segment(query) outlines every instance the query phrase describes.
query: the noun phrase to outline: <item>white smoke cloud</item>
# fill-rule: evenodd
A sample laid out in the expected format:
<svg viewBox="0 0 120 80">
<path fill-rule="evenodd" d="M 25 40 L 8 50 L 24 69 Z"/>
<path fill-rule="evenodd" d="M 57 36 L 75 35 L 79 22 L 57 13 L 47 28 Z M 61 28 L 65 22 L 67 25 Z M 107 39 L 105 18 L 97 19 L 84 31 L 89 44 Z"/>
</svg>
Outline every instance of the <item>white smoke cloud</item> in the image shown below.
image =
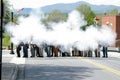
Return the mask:
<svg viewBox="0 0 120 80">
<path fill-rule="evenodd" d="M 12 40 L 13 43 L 17 45 L 18 43 L 22 41 L 23 42 L 30 42 L 32 39 L 32 43 L 40 44 L 44 42 L 46 42 L 48 44 L 58 46 L 56 45 L 61 45 L 65 47 L 66 48 L 75 47 L 81 50 L 86 50 L 91 49 L 93 50 L 97 48 L 99 44 L 102 45 L 107 45 L 107 46 L 111 45 L 115 42 L 116 36 L 116 34 L 108 27 L 107 26 L 101 27 L 97 28 L 99 27 L 90 26 L 84 31 L 80 29 L 80 27 L 86 25 L 86 21 L 84 20 L 84 16 L 76 11 L 73 11 L 70 13 L 66 22 L 52 23 L 51 23 L 50 27 L 51 25 L 52 30 L 49 30 L 44 27 L 47 27 L 43 24 L 42 24 L 40 20 L 43 18 L 43 14 L 37 11 L 34 11 L 34 13 L 30 13 L 32 14 L 27 18 L 21 17 L 19 19 L 20 24 L 18 25 L 8 25 L 6 26 L 8 33 L 9 31 L 12 35 L 13 36 L 11 40 Z"/>
<path fill-rule="evenodd" d="M 69 25 L 69 26 L 72 30 L 75 29 L 79 30 L 79 28 L 87 24 L 86 20 L 85 22 L 84 20 L 84 16 L 77 11 L 75 10 L 71 12 L 68 17 L 68 21 L 67 21 Z"/>
</svg>

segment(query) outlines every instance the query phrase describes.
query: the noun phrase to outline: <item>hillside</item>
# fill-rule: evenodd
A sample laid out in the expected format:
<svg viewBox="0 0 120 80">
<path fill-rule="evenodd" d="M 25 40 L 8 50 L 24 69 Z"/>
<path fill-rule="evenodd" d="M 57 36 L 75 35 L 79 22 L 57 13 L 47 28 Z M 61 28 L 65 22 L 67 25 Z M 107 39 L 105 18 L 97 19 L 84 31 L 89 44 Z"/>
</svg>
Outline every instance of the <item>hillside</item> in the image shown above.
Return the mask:
<svg viewBox="0 0 120 80">
<path fill-rule="evenodd" d="M 109 10 L 114 9 L 118 9 L 120 12 L 120 6 L 108 5 L 96 5 L 90 4 L 86 2 L 82 1 L 74 3 L 62 4 L 64 3 L 62 3 L 51 5 L 46 6 L 41 8 L 41 10 L 45 13 L 49 13 L 54 10 L 56 9 L 59 10 L 64 13 L 67 13 L 75 9 L 77 9 L 75 8 L 82 4 L 86 4 L 90 6 L 92 10 L 96 13 L 104 13 L 108 11 Z M 24 14 L 31 13 L 29 12 L 33 9 L 31 8 L 25 8 L 22 13 L 26 13 Z"/>
</svg>

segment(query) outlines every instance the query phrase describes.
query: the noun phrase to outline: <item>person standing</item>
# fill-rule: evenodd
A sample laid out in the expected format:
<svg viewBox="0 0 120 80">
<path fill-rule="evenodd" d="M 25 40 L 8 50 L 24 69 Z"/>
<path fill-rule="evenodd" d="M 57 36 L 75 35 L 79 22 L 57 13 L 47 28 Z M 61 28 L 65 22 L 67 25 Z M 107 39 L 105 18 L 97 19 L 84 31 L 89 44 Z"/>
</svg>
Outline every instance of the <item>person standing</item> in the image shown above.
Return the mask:
<svg viewBox="0 0 120 80">
<path fill-rule="evenodd" d="M 40 57 L 43 57 L 43 47 L 41 45 L 39 48 Z"/>
<path fill-rule="evenodd" d="M 100 51 L 97 49 L 95 49 L 95 57 L 100 57 Z"/>
<path fill-rule="evenodd" d="M 97 50 L 98 52 L 98 57 L 100 57 L 101 45 L 99 45 Z"/>
<path fill-rule="evenodd" d="M 45 48 L 45 52 L 47 53 L 47 57 L 51 57 L 52 49 L 49 44 L 48 46 L 46 43 Z"/>
<path fill-rule="evenodd" d="M 58 57 L 58 47 L 55 47 L 54 45 L 53 49 L 54 57 Z"/>
<path fill-rule="evenodd" d="M 103 46 L 103 58 L 107 58 L 108 57 L 107 48 L 108 47 Z"/>
<path fill-rule="evenodd" d="M 30 44 L 30 47 L 31 57 L 35 57 L 35 53 L 34 44 Z"/>
<path fill-rule="evenodd" d="M 35 43 L 34 47 L 35 45 L 35 53 L 37 57 L 40 57 L 39 48 Z"/>
<path fill-rule="evenodd" d="M 94 52 L 95 52 L 95 57 L 99 56 L 97 54 L 97 52 L 98 52 L 96 48 Z"/>
<path fill-rule="evenodd" d="M 16 49 L 17 57 L 20 57 L 21 45 L 22 44 L 19 44 Z"/>
<path fill-rule="evenodd" d="M 26 42 L 26 44 L 24 44 L 23 49 L 24 56 L 22 57 L 28 58 L 28 50 L 29 46 Z"/>
<path fill-rule="evenodd" d="M 88 53 L 87 57 L 92 57 L 92 51 L 90 50 L 88 50 L 88 51 L 87 55 Z"/>
</svg>

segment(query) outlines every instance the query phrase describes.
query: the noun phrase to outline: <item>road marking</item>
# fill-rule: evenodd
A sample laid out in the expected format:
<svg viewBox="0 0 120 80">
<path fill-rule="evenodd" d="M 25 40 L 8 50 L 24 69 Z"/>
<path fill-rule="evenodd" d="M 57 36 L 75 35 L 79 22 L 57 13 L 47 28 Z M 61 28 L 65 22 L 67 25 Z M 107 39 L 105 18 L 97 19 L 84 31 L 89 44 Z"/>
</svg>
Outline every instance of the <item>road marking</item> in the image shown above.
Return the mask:
<svg viewBox="0 0 120 80">
<path fill-rule="evenodd" d="M 83 60 L 96 66 L 103 69 L 113 73 L 119 76 L 120 76 L 120 70 L 117 70 L 112 68 L 98 63 L 88 59 L 82 58 L 80 57 L 79 59 Z"/>
<path fill-rule="evenodd" d="M 21 64 L 25 64 L 25 58 L 23 58 L 13 57 L 13 58 L 10 62 L 10 63 Z"/>
</svg>

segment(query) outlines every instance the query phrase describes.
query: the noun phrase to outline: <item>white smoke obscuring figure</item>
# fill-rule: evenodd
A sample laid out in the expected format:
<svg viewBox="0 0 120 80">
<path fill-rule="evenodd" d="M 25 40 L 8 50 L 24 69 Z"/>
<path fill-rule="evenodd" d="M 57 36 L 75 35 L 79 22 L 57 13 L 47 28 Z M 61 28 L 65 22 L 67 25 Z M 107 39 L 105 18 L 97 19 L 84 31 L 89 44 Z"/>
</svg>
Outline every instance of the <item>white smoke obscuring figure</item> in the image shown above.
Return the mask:
<svg viewBox="0 0 120 80">
<path fill-rule="evenodd" d="M 34 38 L 38 37 L 41 31 L 42 31 L 44 35 L 45 30 L 44 32 L 45 28 L 44 30 L 44 26 L 42 23 L 41 25 L 40 18 L 37 18 L 39 17 L 35 15 L 34 16 L 35 12 L 33 13 L 31 13 L 30 17 L 25 18 L 23 17 L 19 17 L 19 25 L 13 25 L 9 26 L 9 25 L 6 27 L 7 29 L 12 35 L 13 36 L 11 40 L 13 43 L 18 44 L 18 42 L 28 42 L 31 38 L 31 36 L 35 36 L 32 38 Z M 37 15 L 39 13 L 37 12 L 36 12 Z"/>
<path fill-rule="evenodd" d="M 59 45 L 69 46 L 67 45 L 71 46 L 70 45 L 72 46 L 74 43 L 74 42 L 78 41 L 81 37 L 78 36 L 82 35 L 81 32 L 83 31 L 80 31 L 80 27 L 84 26 L 85 24 L 86 26 L 86 21 L 84 20 L 84 16 L 77 11 L 75 10 L 71 12 L 68 16 L 67 22 L 63 22 L 51 24 L 51 28 L 53 29 L 51 37 L 51 39 L 55 40 L 55 42 Z"/>
<path fill-rule="evenodd" d="M 88 23 L 84 20 L 84 16 L 81 14 L 76 10 L 72 11 L 68 16 L 68 20 L 67 21 L 69 25 L 69 28 L 73 30 L 74 29 L 75 29 L 79 30 L 80 28 L 81 27 L 87 24 Z"/>
<path fill-rule="evenodd" d="M 100 30 L 101 35 L 99 35 L 100 37 L 100 44 L 104 46 L 114 45 L 112 44 L 114 44 L 116 40 L 116 35 L 117 37 L 116 33 L 114 33 L 110 27 L 106 26 L 102 26 L 102 28 Z"/>
<path fill-rule="evenodd" d="M 50 45 L 54 45 L 56 46 L 61 45 L 65 47 L 66 49 L 72 47 L 76 47 L 77 49 L 84 50 L 92 49 L 93 50 L 97 48 L 99 44 L 100 45 L 108 45 L 108 46 L 114 43 L 116 38 L 116 35 L 110 28 L 106 27 L 102 27 L 98 28 L 93 26 L 90 26 L 84 31 L 79 28 L 87 24 L 85 20 L 84 21 L 84 16 L 78 12 L 77 11 L 73 11 L 70 13 L 66 22 L 52 23 L 51 22 L 50 28 L 53 28 L 50 30 L 49 31 L 43 23 L 42 25 L 41 19 L 42 19 L 44 15 L 39 13 L 38 9 L 35 13 L 35 11 L 27 18 L 22 18 L 24 17 L 19 18 L 20 24 L 15 26 L 7 26 L 7 31 L 9 31 L 13 36 L 12 41 L 14 42 L 12 43 L 18 44 L 20 42 L 30 42 L 30 41 L 32 37 L 32 43 L 41 44 L 44 42 Z"/>
</svg>

